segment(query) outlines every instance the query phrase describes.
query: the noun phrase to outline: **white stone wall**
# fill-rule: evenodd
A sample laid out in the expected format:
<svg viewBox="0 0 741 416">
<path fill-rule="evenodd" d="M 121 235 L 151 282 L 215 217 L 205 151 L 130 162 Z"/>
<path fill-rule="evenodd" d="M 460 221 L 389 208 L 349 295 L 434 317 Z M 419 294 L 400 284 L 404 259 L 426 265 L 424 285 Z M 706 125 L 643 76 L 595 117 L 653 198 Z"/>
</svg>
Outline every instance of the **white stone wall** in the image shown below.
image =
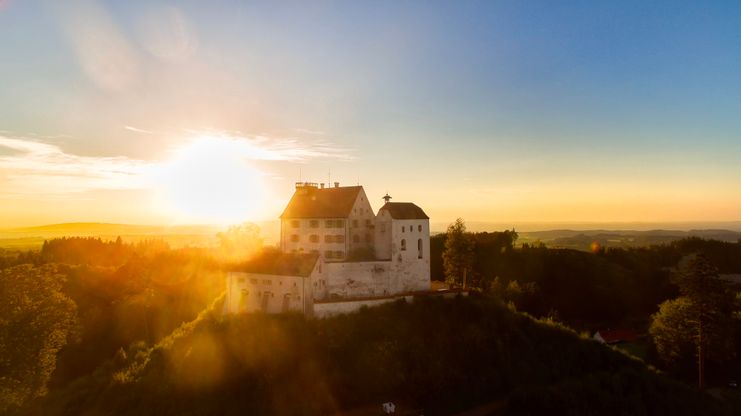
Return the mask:
<svg viewBox="0 0 741 416">
<path fill-rule="evenodd" d="M 229 272 L 227 276 L 227 296 L 225 301 L 224 312 L 229 313 L 260 312 L 271 313 L 280 313 L 293 311 L 302 313 L 310 307 L 313 300 L 309 279 L 297 276 L 270 275 L 241 272 Z"/>
<path fill-rule="evenodd" d="M 307 253 L 315 252 L 324 258 L 327 251 L 332 251 L 334 255 L 337 251 L 342 253 L 341 259 L 346 257 L 349 248 L 348 235 L 348 221 L 344 218 L 318 218 L 314 219 L 281 219 L 281 251 L 288 253 L 294 252 Z M 312 236 L 316 236 L 316 241 L 312 241 Z M 297 237 L 293 237 L 297 235 L 298 241 L 292 241 Z M 341 227 L 336 226 L 339 221 Z M 330 241 L 327 240 L 327 236 L 330 236 Z"/>
<path fill-rule="evenodd" d="M 375 215 L 371 206 L 362 187 L 351 210 L 348 219 L 348 239 L 349 243 L 348 247 L 349 251 L 361 248 L 372 249 L 374 244 Z"/>
<path fill-rule="evenodd" d="M 381 210 L 375 220 L 375 227 L 374 231 L 375 237 L 375 255 L 378 260 L 391 260 L 391 251 L 392 233 L 391 218 L 390 214 L 385 210 Z"/>
<path fill-rule="evenodd" d="M 429 258 L 425 260 L 420 258 L 413 261 L 401 261 L 394 259 L 387 261 L 357 262 L 336 262 L 324 264 L 327 287 L 326 299 L 378 296 L 391 295 L 409 292 L 430 290 Z"/>
<path fill-rule="evenodd" d="M 332 261 L 343 261 L 351 251 L 357 248 L 372 248 L 374 243 L 374 223 L 375 215 L 363 189 L 361 189 L 347 218 L 321 218 L 281 219 L 281 250 L 288 253 L 293 252 L 310 253 L 315 252 L 325 259 Z M 332 255 L 327 257 L 327 251 L 331 251 Z M 341 222 L 341 227 L 336 227 L 337 222 Z M 330 236 L 329 242 L 326 236 Z"/>
<path fill-rule="evenodd" d="M 397 269 L 400 291 L 430 290 L 430 257 L 429 220 L 425 219 L 405 220 L 393 220 L 391 222 L 391 236 L 390 249 L 392 262 L 398 265 Z M 402 251 L 402 240 L 405 240 L 406 249 Z M 422 250 L 418 250 L 418 244 L 421 239 Z"/>
<path fill-rule="evenodd" d="M 327 299 L 355 297 L 382 296 L 394 293 L 392 278 L 393 263 L 389 261 L 374 261 L 370 262 L 336 262 L 324 264 L 327 282 Z"/>
</svg>

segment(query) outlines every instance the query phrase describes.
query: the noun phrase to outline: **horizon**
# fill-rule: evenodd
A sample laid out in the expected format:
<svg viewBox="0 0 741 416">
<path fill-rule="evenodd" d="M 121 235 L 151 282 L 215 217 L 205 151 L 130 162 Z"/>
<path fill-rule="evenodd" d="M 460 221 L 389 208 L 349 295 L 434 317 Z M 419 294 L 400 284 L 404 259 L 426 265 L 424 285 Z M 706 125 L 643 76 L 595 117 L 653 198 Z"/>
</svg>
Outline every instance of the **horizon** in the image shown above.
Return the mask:
<svg viewBox="0 0 741 416">
<path fill-rule="evenodd" d="M 77 1 L 60 4 L 0 0 L 0 54 L 5 57 L 0 73 L 0 165 L 0 229 L 75 222 L 175 226 L 274 221 L 288 201 L 296 180 L 363 185 L 375 210 L 387 192 L 397 201 L 412 201 L 424 209 L 433 224 L 447 224 L 462 216 L 474 231 L 488 224 L 505 229 L 579 227 L 676 225 L 728 224 L 741 231 L 741 130 L 738 69 L 741 62 L 741 5 L 730 1 L 705 5 L 673 2 L 604 4 L 531 2 L 461 3 L 293 3 L 289 6 L 264 2 L 247 4 L 199 3 Z"/>
</svg>

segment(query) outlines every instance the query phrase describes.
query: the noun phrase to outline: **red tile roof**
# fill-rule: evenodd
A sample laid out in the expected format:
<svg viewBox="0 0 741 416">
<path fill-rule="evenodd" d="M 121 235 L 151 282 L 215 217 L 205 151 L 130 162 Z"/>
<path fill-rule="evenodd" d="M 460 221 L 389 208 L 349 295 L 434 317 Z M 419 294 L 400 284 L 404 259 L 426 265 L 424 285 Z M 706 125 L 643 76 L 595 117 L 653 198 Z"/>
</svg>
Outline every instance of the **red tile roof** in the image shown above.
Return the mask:
<svg viewBox="0 0 741 416">
<path fill-rule="evenodd" d="M 387 202 L 384 206 L 380 208 L 379 213 L 383 210 L 387 210 L 393 219 L 401 219 L 405 220 L 414 219 L 429 219 L 429 218 L 422 209 L 413 203 L 403 202 Z"/>
<path fill-rule="evenodd" d="M 348 187 L 339 187 L 319 189 L 312 187 L 303 187 L 297 188 L 287 206 L 280 217 L 281 219 L 300 218 L 347 218 L 350 213 L 359 193 L 362 189 L 362 186 L 350 186 Z"/>
</svg>

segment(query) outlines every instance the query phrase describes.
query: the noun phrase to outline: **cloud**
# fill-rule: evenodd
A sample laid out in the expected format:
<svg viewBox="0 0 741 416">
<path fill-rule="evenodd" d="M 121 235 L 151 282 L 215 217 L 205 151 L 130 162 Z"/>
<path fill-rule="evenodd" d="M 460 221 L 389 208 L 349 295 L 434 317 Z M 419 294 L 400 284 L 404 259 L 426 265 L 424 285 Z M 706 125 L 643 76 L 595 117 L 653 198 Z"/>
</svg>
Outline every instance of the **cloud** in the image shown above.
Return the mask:
<svg viewBox="0 0 741 416">
<path fill-rule="evenodd" d="M 294 131 L 311 135 L 320 135 L 322 136 L 326 134 L 324 131 L 320 131 L 307 129 L 301 128 L 295 128 Z"/>
<path fill-rule="evenodd" d="M 151 165 L 144 161 L 122 157 L 97 157 L 81 156 L 65 153 L 58 146 L 24 138 L 15 138 L 0 136 L 0 147 L 16 152 L 9 155 L 0 155 L 0 195 L 62 194 L 82 192 L 97 189 L 138 189 L 145 186 L 144 176 Z"/>
<path fill-rule="evenodd" d="M 156 134 L 156 132 L 149 130 L 139 128 L 127 125 L 126 126 L 125 124 L 124 129 L 127 130 L 137 133 L 148 134 Z"/>
<path fill-rule="evenodd" d="M 188 130 L 191 135 L 191 142 L 197 142 L 208 141 L 221 143 L 222 145 L 231 147 L 233 151 L 245 158 L 253 160 L 300 162 L 317 159 L 354 160 L 351 149 L 339 147 L 329 141 L 321 141 L 309 142 L 296 138 L 273 138 L 265 135 L 245 136 L 239 133 L 234 133 L 223 131 L 208 131 Z"/>
<path fill-rule="evenodd" d="M 218 162 L 219 155 L 229 155 L 245 160 L 300 162 L 316 159 L 328 159 L 351 160 L 352 156 L 347 149 L 338 148 L 327 142 L 310 143 L 290 138 L 273 138 L 266 136 L 245 137 L 211 132 L 200 132 L 190 137 L 185 143 L 171 149 L 169 160 L 148 161 L 121 156 L 110 157 L 98 156 L 81 156 L 65 152 L 58 145 L 47 143 L 35 138 L 0 135 L 0 197 L 26 197 L 30 195 L 56 196 L 96 190 L 116 190 L 155 189 L 158 175 L 175 160 L 184 156 L 202 161 L 207 155 Z"/>
<path fill-rule="evenodd" d="M 75 50 L 80 65 L 87 75 L 100 89 L 110 92 L 124 92 L 138 81 L 140 68 L 139 57 L 130 43 L 119 29 L 108 11 L 98 2 L 90 0 L 79 0 L 55 3 L 54 7 L 62 29 L 67 38 Z"/>
</svg>

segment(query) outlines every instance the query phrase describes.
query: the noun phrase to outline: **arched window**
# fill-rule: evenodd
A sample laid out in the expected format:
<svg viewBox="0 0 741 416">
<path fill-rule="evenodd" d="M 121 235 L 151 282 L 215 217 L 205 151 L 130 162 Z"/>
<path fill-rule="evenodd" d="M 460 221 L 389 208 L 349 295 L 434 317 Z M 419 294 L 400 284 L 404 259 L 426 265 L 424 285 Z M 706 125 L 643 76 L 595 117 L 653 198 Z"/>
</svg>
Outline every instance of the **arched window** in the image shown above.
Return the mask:
<svg viewBox="0 0 741 416">
<path fill-rule="evenodd" d="M 401 246 L 400 250 L 403 251 L 407 250 L 406 249 L 406 241 L 407 240 L 403 239 L 401 241 Z"/>
<path fill-rule="evenodd" d="M 418 239 L 418 257 L 419 259 L 423 258 L 423 243 L 422 239 Z"/>
</svg>

